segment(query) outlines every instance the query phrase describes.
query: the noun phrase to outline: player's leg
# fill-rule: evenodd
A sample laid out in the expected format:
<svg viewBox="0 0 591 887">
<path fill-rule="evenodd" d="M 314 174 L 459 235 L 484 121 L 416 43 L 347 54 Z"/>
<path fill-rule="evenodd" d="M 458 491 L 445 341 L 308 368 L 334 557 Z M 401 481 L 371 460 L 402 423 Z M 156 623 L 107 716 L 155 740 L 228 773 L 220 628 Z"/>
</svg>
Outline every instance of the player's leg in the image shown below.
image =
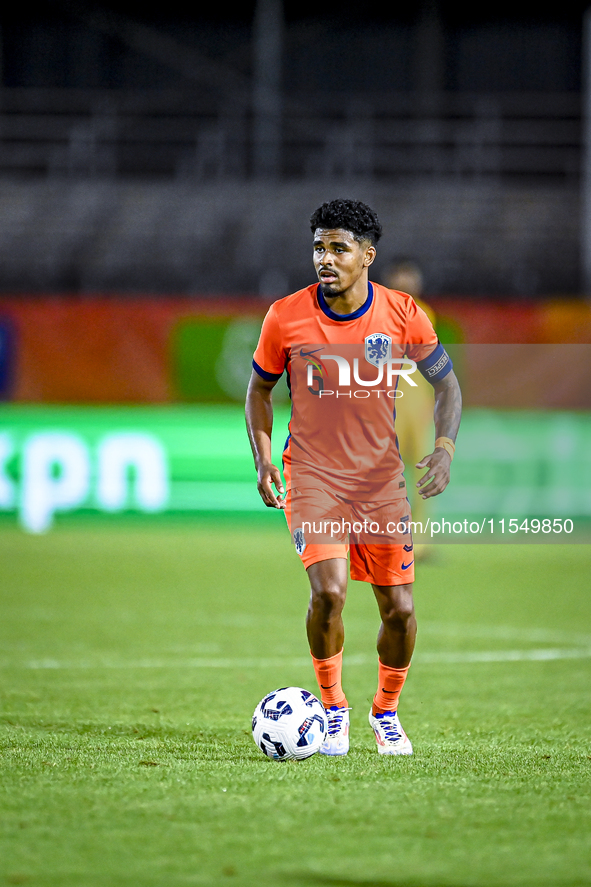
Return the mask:
<svg viewBox="0 0 591 887">
<path fill-rule="evenodd" d="M 319 659 L 326 659 L 333 656 L 342 650 L 344 639 L 344 629 L 342 615 L 346 597 L 348 574 L 348 563 L 346 558 L 338 557 L 320 561 L 309 566 L 307 570 L 310 583 L 310 599 L 306 622 L 307 633 L 312 655 Z"/>
<path fill-rule="evenodd" d="M 329 755 L 345 755 L 349 747 L 349 726 L 348 703 L 342 687 L 342 659 L 344 636 L 342 613 L 346 597 L 348 573 L 348 563 L 346 558 L 338 557 L 320 561 L 310 565 L 307 570 L 310 583 L 310 599 L 306 621 L 306 628 L 316 676 L 320 690 L 321 699 L 327 713 L 329 726 L 327 738 L 320 752 Z"/>
<path fill-rule="evenodd" d="M 389 754 L 412 754 L 412 747 L 401 726 L 397 716 L 398 699 L 406 678 L 415 644 L 416 626 L 412 589 L 414 578 L 414 557 L 412 537 L 410 530 L 410 510 L 407 498 L 389 498 L 380 490 L 372 502 L 357 503 L 358 519 L 365 526 L 365 517 L 372 522 L 359 541 L 350 545 L 351 578 L 371 583 L 378 604 L 381 620 L 377 643 L 378 655 L 378 689 L 369 713 L 369 720 L 376 737 L 379 752 Z M 383 530 L 387 530 L 387 542 Z M 371 529 L 377 525 L 378 530 Z"/>
<path fill-rule="evenodd" d="M 377 648 L 380 660 L 385 665 L 394 669 L 404 669 L 409 666 L 414 649 L 417 629 L 413 597 L 413 587 L 412 583 L 402 585 L 386 586 L 372 584 L 381 617 L 381 625 L 378 633 Z"/>
<path fill-rule="evenodd" d="M 400 724 L 397 713 L 399 698 L 409 669 L 416 638 L 416 621 L 411 583 L 403 585 L 387 586 L 372 584 L 381 617 L 377 646 L 379 656 L 378 667 L 378 689 L 375 695 L 370 713 L 370 723 L 374 730 L 380 753 L 395 754 L 412 754 L 412 746 Z"/>
<path fill-rule="evenodd" d="M 319 539 L 314 527 L 322 524 L 327 515 L 338 516 L 340 504 L 338 498 L 325 489 L 315 487 L 296 489 L 288 485 L 285 514 L 297 552 L 307 571 L 310 584 L 310 601 L 306 621 L 307 633 L 320 696 L 328 717 L 328 736 L 319 752 L 331 755 L 342 755 L 347 753 L 349 745 L 349 718 L 347 701 L 342 688 L 342 658 L 344 634 L 342 615 L 347 589 L 348 544 L 346 540 L 324 539 L 321 532 Z"/>
</svg>

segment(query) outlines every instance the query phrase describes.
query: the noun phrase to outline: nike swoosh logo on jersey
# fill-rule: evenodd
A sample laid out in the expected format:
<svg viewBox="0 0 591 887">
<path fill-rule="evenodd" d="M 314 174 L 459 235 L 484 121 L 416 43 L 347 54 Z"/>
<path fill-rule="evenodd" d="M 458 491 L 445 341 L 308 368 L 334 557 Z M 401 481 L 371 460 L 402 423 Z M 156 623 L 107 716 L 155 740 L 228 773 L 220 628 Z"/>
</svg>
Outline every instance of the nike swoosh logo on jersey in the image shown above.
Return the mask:
<svg viewBox="0 0 591 887">
<path fill-rule="evenodd" d="M 316 349 L 309 352 L 304 352 L 303 348 L 301 349 L 300 354 L 303 358 L 307 358 L 313 355 L 322 350 L 324 350 L 324 346 L 321 347 Z"/>
<path fill-rule="evenodd" d="M 402 569 L 405 570 L 409 568 L 414 562 L 414 558 L 409 564 L 402 564 Z"/>
</svg>

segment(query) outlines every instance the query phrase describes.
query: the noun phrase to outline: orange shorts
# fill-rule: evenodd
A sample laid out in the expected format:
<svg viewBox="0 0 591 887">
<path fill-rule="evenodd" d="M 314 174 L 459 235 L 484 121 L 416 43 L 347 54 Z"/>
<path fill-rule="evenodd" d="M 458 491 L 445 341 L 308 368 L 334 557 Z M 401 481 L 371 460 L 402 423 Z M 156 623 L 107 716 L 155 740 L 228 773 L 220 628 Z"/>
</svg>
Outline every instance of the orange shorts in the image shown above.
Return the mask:
<svg viewBox="0 0 591 887">
<path fill-rule="evenodd" d="M 329 489 L 306 488 L 287 491 L 285 513 L 294 545 L 306 569 L 313 564 L 323 560 L 350 557 L 350 578 L 384 586 L 408 584 L 414 582 L 414 557 L 412 536 L 409 524 L 411 517 L 408 499 L 404 497 L 380 502 L 350 502 Z M 398 529 L 393 533 L 396 543 L 381 541 L 385 528 L 394 526 Z M 297 513 L 294 522 L 292 510 L 295 494 Z M 306 514 L 307 522 L 301 519 L 302 514 Z M 385 537 L 391 540 L 392 534 Z"/>
</svg>

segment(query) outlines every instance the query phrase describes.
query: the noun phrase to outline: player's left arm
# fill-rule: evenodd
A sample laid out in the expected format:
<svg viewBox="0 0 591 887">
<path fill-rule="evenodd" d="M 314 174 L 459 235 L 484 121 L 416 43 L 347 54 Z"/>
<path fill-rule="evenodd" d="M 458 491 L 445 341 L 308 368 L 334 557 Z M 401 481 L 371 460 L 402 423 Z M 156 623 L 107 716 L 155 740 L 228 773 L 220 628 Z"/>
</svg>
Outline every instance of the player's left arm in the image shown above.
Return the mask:
<svg viewBox="0 0 591 887">
<path fill-rule="evenodd" d="M 442 438 L 446 438 L 455 444 L 461 418 L 462 400 L 460 386 L 453 370 L 449 370 L 442 379 L 432 381 L 435 394 L 434 421 L 436 441 Z M 440 494 L 447 486 L 449 482 L 453 448 L 448 445 L 448 449 L 442 446 L 436 446 L 431 454 L 424 457 L 415 467 L 420 468 L 428 468 L 427 473 L 418 481 L 417 486 L 423 500 Z"/>
</svg>

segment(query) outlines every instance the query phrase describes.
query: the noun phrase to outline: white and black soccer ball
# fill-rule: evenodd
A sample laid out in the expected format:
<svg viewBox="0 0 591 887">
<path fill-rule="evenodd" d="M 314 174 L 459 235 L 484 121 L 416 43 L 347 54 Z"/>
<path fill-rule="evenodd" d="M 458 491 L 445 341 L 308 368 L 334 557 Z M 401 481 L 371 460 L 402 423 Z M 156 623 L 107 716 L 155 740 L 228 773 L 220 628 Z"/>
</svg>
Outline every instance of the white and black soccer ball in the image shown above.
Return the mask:
<svg viewBox="0 0 591 887">
<path fill-rule="evenodd" d="M 307 690 L 295 686 L 276 690 L 266 695 L 257 706 L 254 712 L 252 722 L 252 730 L 254 741 L 266 756 L 279 761 L 305 759 L 318 752 L 326 737 L 328 726 L 325 710 L 319 699 Z"/>
</svg>

